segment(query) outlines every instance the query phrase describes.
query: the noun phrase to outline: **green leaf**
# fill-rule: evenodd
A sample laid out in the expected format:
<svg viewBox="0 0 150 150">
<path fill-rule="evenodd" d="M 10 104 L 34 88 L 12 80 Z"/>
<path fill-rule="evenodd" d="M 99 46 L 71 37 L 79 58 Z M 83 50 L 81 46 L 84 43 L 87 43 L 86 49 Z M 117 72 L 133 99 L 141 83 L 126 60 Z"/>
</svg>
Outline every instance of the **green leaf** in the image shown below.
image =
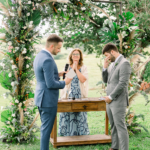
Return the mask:
<svg viewBox="0 0 150 150">
<path fill-rule="evenodd" d="M 34 98 L 34 93 L 30 92 L 28 96 L 28 98 Z"/>
<path fill-rule="evenodd" d="M 11 88 L 11 84 L 10 79 L 8 75 L 8 74 L 7 72 L 4 76 L 4 72 L 1 72 L 0 75 L 0 82 L 2 87 L 6 89 L 10 89 Z"/>
<path fill-rule="evenodd" d="M 127 13 L 123 13 L 123 17 L 124 16 L 126 20 L 131 20 L 134 16 L 134 14 L 130 12 L 125 12 Z"/>
<path fill-rule="evenodd" d="M 6 33 L 6 32 L 5 28 L 1 28 L 0 31 L 0 33 Z"/>
<path fill-rule="evenodd" d="M 12 114 L 10 110 L 4 110 L 1 114 L 1 122 L 4 122 L 10 120 L 7 118 L 11 117 L 11 113 Z"/>
<path fill-rule="evenodd" d="M 29 21 L 33 21 L 34 26 L 36 26 L 40 24 L 41 20 L 41 15 L 39 11 L 38 10 L 34 10 L 32 15 L 28 17 L 28 21 L 31 22 Z"/>
</svg>

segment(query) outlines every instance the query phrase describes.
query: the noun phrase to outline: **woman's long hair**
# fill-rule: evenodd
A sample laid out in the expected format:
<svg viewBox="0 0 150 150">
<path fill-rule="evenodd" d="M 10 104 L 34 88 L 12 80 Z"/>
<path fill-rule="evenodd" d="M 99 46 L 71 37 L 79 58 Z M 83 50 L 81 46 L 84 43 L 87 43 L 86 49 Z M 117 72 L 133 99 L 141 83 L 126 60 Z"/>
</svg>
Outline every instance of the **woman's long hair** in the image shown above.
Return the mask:
<svg viewBox="0 0 150 150">
<path fill-rule="evenodd" d="M 82 51 L 78 48 L 74 48 L 76 49 L 73 49 L 70 53 L 68 58 L 70 66 L 71 65 L 73 64 L 72 55 L 74 51 L 78 51 L 80 55 L 80 59 L 78 65 L 83 66 L 83 55 Z"/>
</svg>

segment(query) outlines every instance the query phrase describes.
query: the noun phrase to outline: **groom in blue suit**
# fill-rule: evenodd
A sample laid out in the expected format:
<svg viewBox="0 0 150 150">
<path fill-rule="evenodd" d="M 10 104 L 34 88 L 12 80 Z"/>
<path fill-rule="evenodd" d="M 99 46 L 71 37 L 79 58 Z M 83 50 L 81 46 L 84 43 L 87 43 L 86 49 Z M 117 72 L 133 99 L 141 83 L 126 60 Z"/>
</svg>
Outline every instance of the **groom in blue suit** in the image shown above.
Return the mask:
<svg viewBox="0 0 150 150">
<path fill-rule="evenodd" d="M 40 150 L 49 150 L 49 144 L 50 136 L 54 122 L 56 116 L 57 110 L 57 106 L 59 94 L 59 89 L 62 89 L 66 86 L 64 85 L 69 83 L 69 80 L 61 81 L 59 81 L 59 77 L 63 75 L 64 72 L 62 72 L 58 73 L 58 70 L 56 64 L 52 55 L 57 55 L 57 53 L 61 51 L 61 48 L 64 40 L 55 34 L 53 34 L 48 37 L 46 44 L 46 48 L 40 51 L 37 55 L 34 60 L 34 70 L 37 82 L 35 94 L 34 98 L 35 102 L 35 105 L 39 107 L 38 108 L 39 111 L 42 124 L 41 125 L 41 137 Z"/>
</svg>

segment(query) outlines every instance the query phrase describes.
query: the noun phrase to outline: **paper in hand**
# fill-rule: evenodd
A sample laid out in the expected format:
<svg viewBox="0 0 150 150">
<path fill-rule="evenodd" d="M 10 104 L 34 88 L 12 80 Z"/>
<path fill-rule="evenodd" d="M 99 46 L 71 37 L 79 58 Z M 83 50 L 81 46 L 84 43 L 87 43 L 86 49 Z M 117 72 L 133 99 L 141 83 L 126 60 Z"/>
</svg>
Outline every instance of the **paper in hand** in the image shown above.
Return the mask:
<svg viewBox="0 0 150 150">
<path fill-rule="evenodd" d="M 67 72 L 66 77 L 70 78 L 71 79 L 76 76 L 76 74 L 73 69 L 70 69 L 68 73 Z"/>
</svg>

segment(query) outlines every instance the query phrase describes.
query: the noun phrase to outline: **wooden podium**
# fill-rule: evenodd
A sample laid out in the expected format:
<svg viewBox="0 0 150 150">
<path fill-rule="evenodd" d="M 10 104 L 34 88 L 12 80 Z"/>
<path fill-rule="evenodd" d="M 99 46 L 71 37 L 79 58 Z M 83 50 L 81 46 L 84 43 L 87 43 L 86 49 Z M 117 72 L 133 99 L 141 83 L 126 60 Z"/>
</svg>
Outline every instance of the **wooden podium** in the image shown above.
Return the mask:
<svg viewBox="0 0 150 150">
<path fill-rule="evenodd" d="M 89 144 L 106 143 L 111 143 L 111 137 L 112 136 L 108 135 L 108 117 L 106 112 L 105 114 L 105 134 L 103 135 L 99 134 L 95 135 L 87 135 L 77 136 L 73 136 L 57 137 L 57 115 L 56 117 L 52 131 L 50 141 L 55 149 L 58 146 L 75 145 Z M 80 112 L 97 111 L 106 111 L 106 105 L 105 101 L 101 100 L 98 99 L 100 98 L 87 98 L 80 100 L 81 99 L 71 100 L 66 99 L 60 100 L 58 102 L 58 107 L 57 112 Z"/>
</svg>

